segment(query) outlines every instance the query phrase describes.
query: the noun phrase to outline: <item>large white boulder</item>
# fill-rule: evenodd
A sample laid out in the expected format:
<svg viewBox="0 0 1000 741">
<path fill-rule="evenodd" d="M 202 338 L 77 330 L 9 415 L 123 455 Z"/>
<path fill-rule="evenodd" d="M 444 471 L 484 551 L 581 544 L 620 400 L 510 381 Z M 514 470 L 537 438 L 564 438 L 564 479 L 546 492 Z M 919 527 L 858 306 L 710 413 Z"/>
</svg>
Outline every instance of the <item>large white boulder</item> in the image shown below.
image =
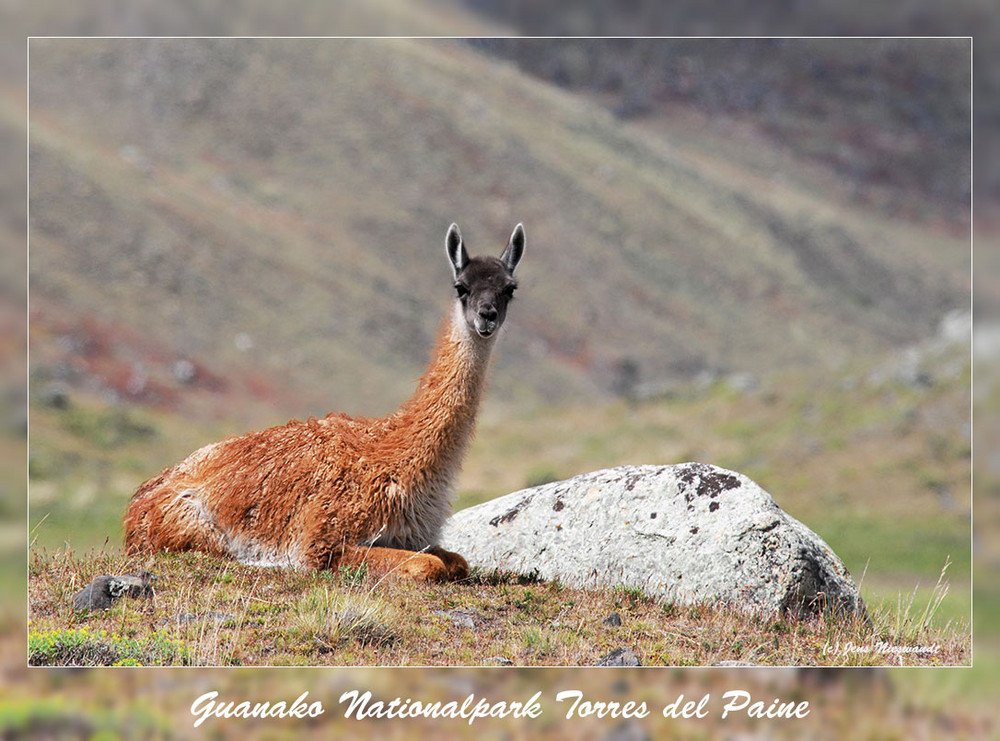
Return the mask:
<svg viewBox="0 0 1000 741">
<path fill-rule="evenodd" d="M 667 466 L 628 466 L 602 470 L 506 495 L 456 513 L 445 526 L 440 545 L 465 556 L 472 566 L 529 574 L 575 586 L 629 585 L 677 604 L 719 603 L 750 611 L 812 616 L 828 609 L 843 613 L 865 613 L 857 587 L 840 559 L 818 535 L 779 508 L 770 495 L 744 475 L 706 464 L 687 463 Z"/>
</svg>

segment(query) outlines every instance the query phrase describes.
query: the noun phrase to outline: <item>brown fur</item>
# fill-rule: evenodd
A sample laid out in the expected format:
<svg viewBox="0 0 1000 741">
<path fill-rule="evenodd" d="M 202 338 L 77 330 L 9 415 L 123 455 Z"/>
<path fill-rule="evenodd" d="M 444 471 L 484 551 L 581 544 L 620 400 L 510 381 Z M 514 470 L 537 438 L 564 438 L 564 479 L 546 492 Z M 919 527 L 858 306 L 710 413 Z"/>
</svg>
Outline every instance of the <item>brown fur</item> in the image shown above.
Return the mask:
<svg viewBox="0 0 1000 741">
<path fill-rule="evenodd" d="M 449 503 L 452 486 L 474 426 L 494 337 L 478 337 L 468 326 L 458 305 L 440 332 L 433 359 L 413 397 L 394 413 L 384 418 L 354 418 L 335 413 L 233 437 L 202 448 L 137 488 L 123 518 L 126 551 L 130 553 L 195 550 L 257 563 L 319 568 L 364 564 L 378 573 L 396 572 L 431 580 L 464 578 L 469 570 L 464 558 L 435 546 Z"/>
</svg>

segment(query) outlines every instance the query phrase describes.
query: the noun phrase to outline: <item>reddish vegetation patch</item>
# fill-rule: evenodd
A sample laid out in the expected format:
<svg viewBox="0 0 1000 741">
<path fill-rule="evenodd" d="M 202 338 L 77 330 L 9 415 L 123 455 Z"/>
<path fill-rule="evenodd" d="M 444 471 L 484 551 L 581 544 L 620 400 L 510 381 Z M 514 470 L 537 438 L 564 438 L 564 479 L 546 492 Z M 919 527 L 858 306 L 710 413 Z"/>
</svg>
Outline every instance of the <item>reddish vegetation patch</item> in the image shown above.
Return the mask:
<svg viewBox="0 0 1000 741">
<path fill-rule="evenodd" d="M 168 352 L 163 348 L 122 325 L 105 322 L 91 315 L 53 316 L 43 310 L 34 309 L 31 314 L 31 338 L 33 354 L 37 352 L 32 363 L 35 376 L 130 401 L 171 408 L 176 406 L 181 389 L 185 387 L 223 393 L 227 388 L 226 379 L 210 371 L 198 361 Z"/>
<path fill-rule="evenodd" d="M 210 416 L 251 399 L 271 405 L 294 404 L 298 398 L 288 388 L 254 368 L 237 374 L 210 369 L 207 364 L 123 325 L 94 316 L 65 310 L 51 299 L 34 301 L 30 314 L 30 370 L 33 388 L 44 393 L 45 387 L 53 384 L 125 402 L 145 404 L 162 410 L 191 412 L 192 404 Z"/>
</svg>

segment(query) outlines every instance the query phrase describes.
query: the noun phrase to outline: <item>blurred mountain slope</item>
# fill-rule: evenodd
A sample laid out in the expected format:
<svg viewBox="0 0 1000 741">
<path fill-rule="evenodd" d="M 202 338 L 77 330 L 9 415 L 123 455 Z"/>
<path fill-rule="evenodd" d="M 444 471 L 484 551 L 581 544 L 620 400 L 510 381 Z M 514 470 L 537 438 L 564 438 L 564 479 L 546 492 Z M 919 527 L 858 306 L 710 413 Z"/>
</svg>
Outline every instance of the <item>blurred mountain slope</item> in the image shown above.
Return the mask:
<svg viewBox="0 0 1000 741">
<path fill-rule="evenodd" d="M 837 363 L 923 338 L 948 310 L 968 306 L 968 247 L 963 228 L 938 218 L 894 214 L 846 196 L 840 174 L 806 168 L 776 154 L 780 166 L 760 167 L 761 141 L 734 148 L 730 137 L 679 124 L 676 137 L 641 122 L 625 124 L 596 103 L 534 79 L 455 40 L 78 40 L 38 39 L 31 42 L 31 290 L 37 379 L 50 381 L 82 318 L 137 339 L 119 353 L 120 393 L 143 388 L 143 376 L 177 380 L 173 370 L 189 362 L 238 387 L 270 384 L 296 390 L 298 414 L 333 407 L 376 413 L 392 407 L 413 388 L 451 292 L 440 244 L 449 221 L 459 221 L 473 252 L 499 251 L 514 223 L 524 221 L 529 236 L 521 292 L 499 354 L 495 391 L 501 399 L 553 401 L 612 393 L 624 368 L 653 385 L 706 372 L 765 372 L 791 364 Z M 158 358 L 142 358 L 146 344 L 160 349 Z"/>
</svg>

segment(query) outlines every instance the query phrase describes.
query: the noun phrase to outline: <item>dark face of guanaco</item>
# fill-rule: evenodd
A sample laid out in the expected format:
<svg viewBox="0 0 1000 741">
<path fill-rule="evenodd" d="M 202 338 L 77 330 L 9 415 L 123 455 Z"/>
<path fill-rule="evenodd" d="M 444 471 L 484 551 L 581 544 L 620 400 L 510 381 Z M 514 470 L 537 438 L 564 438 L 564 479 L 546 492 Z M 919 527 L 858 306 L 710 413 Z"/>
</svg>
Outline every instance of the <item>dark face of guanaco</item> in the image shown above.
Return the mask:
<svg viewBox="0 0 1000 741">
<path fill-rule="evenodd" d="M 500 258 L 479 256 L 469 259 L 458 226 L 452 223 L 446 237 L 446 251 L 452 268 L 457 299 L 461 304 L 464 318 L 469 328 L 482 338 L 489 338 L 503 325 L 509 303 L 517 286 L 513 274 L 523 255 L 525 239 L 522 223 L 516 226 Z"/>
</svg>

